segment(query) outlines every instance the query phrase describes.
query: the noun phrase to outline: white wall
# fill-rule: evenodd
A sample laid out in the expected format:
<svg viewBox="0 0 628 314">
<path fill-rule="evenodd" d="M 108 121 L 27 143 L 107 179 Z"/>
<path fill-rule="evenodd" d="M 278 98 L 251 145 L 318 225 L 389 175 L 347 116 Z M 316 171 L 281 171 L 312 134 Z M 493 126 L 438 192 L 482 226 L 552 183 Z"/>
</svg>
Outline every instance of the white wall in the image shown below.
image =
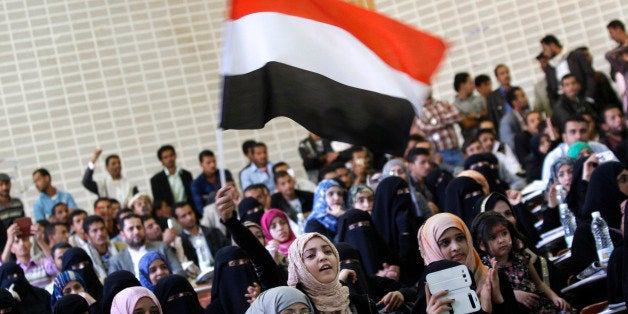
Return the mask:
<svg viewBox="0 0 628 314">
<path fill-rule="evenodd" d="M 171 142 L 177 149 L 180 165 L 198 175 L 197 154 L 203 148 L 215 150 L 220 81 L 218 74 L 221 32 L 225 0 L 124 0 L 120 1 L 78 0 L 53 1 L 37 0 L 2 0 L 0 4 L 0 152 L 0 171 L 8 172 L 15 178 L 13 194 L 22 198 L 29 209 L 38 194 L 31 182 L 31 172 L 40 166 L 51 170 L 54 185 L 73 194 L 80 207 L 90 208 L 95 196 L 83 189 L 80 183 L 83 171 L 95 147 L 104 148 L 103 158 L 96 169 L 103 174 L 102 162 L 107 154 L 116 153 L 122 156 L 125 175 L 137 181 L 141 190 L 150 191 L 148 179 L 161 168 L 154 153 L 160 145 Z M 540 51 L 539 39 L 546 33 L 553 33 L 569 47 L 588 45 L 595 57 L 595 67 L 607 73 L 608 68 L 602 54 L 615 45 L 608 38 L 605 26 L 609 20 L 618 18 L 626 22 L 628 2 L 617 0 L 585 1 L 516 1 L 512 0 L 452 1 L 375 0 L 378 11 L 444 37 L 452 44 L 448 57 L 434 80 L 435 97 L 451 100 L 453 96 L 452 81 L 454 72 L 469 71 L 473 74 L 491 73 L 495 64 L 505 63 L 511 67 L 513 82 L 531 94 L 533 83 L 541 77 L 533 57 Z M 250 138 L 267 142 L 271 161 L 285 160 L 296 169 L 299 176 L 305 177 L 297 150 L 298 141 L 308 133 L 289 119 L 279 118 L 258 131 L 228 131 L 224 132 L 226 165 L 237 174 L 245 162 L 240 152 L 240 143 Z"/>
</svg>

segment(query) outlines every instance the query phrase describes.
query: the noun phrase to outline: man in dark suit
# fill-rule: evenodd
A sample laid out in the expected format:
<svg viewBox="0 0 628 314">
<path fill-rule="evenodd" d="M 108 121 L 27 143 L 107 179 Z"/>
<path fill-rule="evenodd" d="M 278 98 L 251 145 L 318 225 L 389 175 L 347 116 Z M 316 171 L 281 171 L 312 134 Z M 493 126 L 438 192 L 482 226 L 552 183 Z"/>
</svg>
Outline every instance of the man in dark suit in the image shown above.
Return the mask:
<svg viewBox="0 0 628 314">
<path fill-rule="evenodd" d="M 594 101 L 596 87 L 594 73 L 586 53 L 579 50 L 570 51 L 566 51 L 558 39 L 553 35 L 547 35 L 540 40 L 544 55 L 549 58 L 549 63 L 545 70 L 547 85 L 548 96 L 552 104 L 556 103 L 559 98 L 560 79 L 571 73 L 582 87 L 578 96 L 582 97 L 586 101 L 592 104 Z"/>
<path fill-rule="evenodd" d="M 131 214 L 121 219 L 120 223 L 122 229 L 121 233 L 127 245 L 127 247 L 111 258 L 109 262 L 109 266 L 107 270 L 108 274 L 112 273 L 119 270 L 127 270 L 139 277 L 139 261 L 144 254 L 150 251 L 156 251 L 166 258 L 166 263 L 170 266 L 172 273 L 185 276 L 185 272 L 182 268 L 173 250 L 164 242 L 146 242 L 146 232 L 140 217 L 134 214 Z"/>
<path fill-rule="evenodd" d="M 311 212 L 313 203 L 313 193 L 305 191 L 297 190 L 294 188 L 296 183 L 293 177 L 286 171 L 280 171 L 276 173 L 274 178 L 276 187 L 278 192 L 273 194 L 271 198 L 271 203 L 270 207 L 279 209 L 286 213 L 289 218 L 298 223 L 297 213 L 302 213 L 306 216 Z"/>
<path fill-rule="evenodd" d="M 164 168 L 153 176 L 150 181 L 153 198 L 158 205 L 161 201 L 165 201 L 170 207 L 176 203 L 181 202 L 192 202 L 191 183 L 193 180 L 192 174 L 188 171 L 176 166 L 176 153 L 174 147 L 170 145 L 164 145 L 159 148 L 157 155 Z M 202 211 L 201 208 L 196 211 Z"/>
<path fill-rule="evenodd" d="M 500 122 L 504 115 L 508 114 L 512 111 L 512 107 L 507 100 L 507 94 L 511 88 L 511 79 L 509 69 L 505 64 L 498 64 L 494 70 L 494 74 L 499 83 L 499 87 L 487 95 L 486 105 L 487 104 L 488 117 L 495 124 L 497 134 L 500 134 Z"/>
<path fill-rule="evenodd" d="M 197 218 L 190 204 L 186 203 L 178 203 L 173 206 L 174 210 L 174 216 L 183 229 L 179 235 L 181 238 L 185 256 L 192 261 L 204 272 L 209 266 L 213 265 L 214 257 L 218 250 L 224 246 L 229 245 L 228 241 L 219 229 L 215 228 L 209 228 L 198 224 Z"/>
<path fill-rule="evenodd" d="M 508 103 L 512 106 L 513 110 L 502 117 L 500 124 L 500 141 L 510 147 L 514 152 L 515 148 L 515 136 L 523 131 L 525 127 L 525 122 L 524 117 L 525 113 L 529 107 L 528 100 L 523 90 L 519 87 L 514 86 L 508 91 L 506 99 Z"/>
</svg>

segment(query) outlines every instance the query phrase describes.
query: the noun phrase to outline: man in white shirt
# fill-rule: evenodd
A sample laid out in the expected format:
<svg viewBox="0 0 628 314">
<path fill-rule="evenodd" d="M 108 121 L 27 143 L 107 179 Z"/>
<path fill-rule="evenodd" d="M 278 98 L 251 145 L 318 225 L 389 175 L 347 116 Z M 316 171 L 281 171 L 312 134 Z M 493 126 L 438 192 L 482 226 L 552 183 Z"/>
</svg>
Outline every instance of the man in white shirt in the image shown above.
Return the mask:
<svg viewBox="0 0 628 314">
<path fill-rule="evenodd" d="M 93 180 L 93 176 L 95 165 L 103 150 L 97 148 L 94 152 L 83 177 L 82 181 L 82 185 L 91 192 L 101 197 L 113 198 L 124 204 L 128 201 L 128 199 L 138 192 L 137 186 L 121 174 L 122 169 L 120 157 L 114 154 L 107 156 L 105 162 L 107 173 L 104 177 L 97 182 Z"/>
</svg>

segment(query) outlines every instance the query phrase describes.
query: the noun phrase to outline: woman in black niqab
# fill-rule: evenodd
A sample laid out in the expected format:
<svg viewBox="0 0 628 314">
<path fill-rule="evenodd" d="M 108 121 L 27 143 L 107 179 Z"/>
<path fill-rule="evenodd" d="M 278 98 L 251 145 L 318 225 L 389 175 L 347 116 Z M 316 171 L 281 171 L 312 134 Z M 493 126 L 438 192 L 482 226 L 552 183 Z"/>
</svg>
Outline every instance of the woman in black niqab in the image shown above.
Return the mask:
<svg viewBox="0 0 628 314">
<path fill-rule="evenodd" d="M 480 208 L 474 208 L 474 206 L 477 201 L 485 196 L 482 185 L 472 178 L 464 176 L 460 176 L 452 180 L 447 187 L 446 192 L 446 207 L 441 209 L 441 212 L 451 213 L 461 218 L 467 226 L 471 226 L 473 220 L 480 212 Z"/>
<path fill-rule="evenodd" d="M 190 283 L 186 278 L 179 275 L 169 275 L 160 279 L 155 286 L 154 291 L 162 307 L 163 314 L 202 314 L 203 310 L 198 299 L 198 296 Z"/>
<path fill-rule="evenodd" d="M 114 272 L 110 274 L 105 278 L 103 290 L 102 301 L 102 313 L 106 314 L 110 313 L 111 306 L 114 298 L 117 293 L 127 288 L 137 286 L 141 286 L 139 280 L 135 277 L 133 273 L 125 270 L 120 270 Z"/>
<path fill-rule="evenodd" d="M 47 314 L 51 312 L 50 298 L 51 298 L 50 294 L 43 289 L 31 285 L 27 280 L 21 267 L 11 261 L 0 266 L 0 288 L 9 289 L 13 284 L 13 291 L 17 292 L 21 300 L 19 304 L 24 308 L 28 307 L 28 312 L 35 314 L 45 313 Z"/>
<path fill-rule="evenodd" d="M 77 272 L 84 280 L 87 286 L 85 289 L 96 301 L 100 302 L 103 294 L 103 286 L 93 267 L 92 260 L 84 250 L 80 248 L 75 247 L 69 249 L 63 254 L 62 261 L 62 271 L 71 270 Z"/>
</svg>

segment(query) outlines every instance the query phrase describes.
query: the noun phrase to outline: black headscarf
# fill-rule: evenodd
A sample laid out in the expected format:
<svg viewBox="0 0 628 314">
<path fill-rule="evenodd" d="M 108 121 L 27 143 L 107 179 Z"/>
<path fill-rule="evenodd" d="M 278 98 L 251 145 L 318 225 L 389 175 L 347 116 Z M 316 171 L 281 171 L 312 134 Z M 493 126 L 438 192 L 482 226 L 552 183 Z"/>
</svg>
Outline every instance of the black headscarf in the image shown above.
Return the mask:
<svg viewBox="0 0 628 314">
<path fill-rule="evenodd" d="M 62 261 L 62 271 L 71 270 L 79 274 L 84 280 L 87 286 L 85 289 L 96 301 L 100 301 L 103 294 L 103 287 L 93 267 L 92 261 L 88 254 L 81 248 L 74 247 L 69 249 L 63 254 Z M 90 265 L 86 265 L 83 269 L 72 269 L 72 266 L 86 261 Z"/>
<path fill-rule="evenodd" d="M 370 215 L 365 211 L 356 209 L 352 209 L 347 211 L 339 217 L 338 228 L 338 233 L 335 242 L 345 242 L 357 248 L 362 258 L 364 270 L 369 274 L 376 274 L 381 269 L 384 262 L 395 264 L 394 260 L 390 258 L 390 254 L 388 254 L 388 249 L 375 227 Z M 368 222 L 368 226 L 365 225 L 349 230 L 349 226 L 359 222 Z"/>
<path fill-rule="evenodd" d="M 53 314 L 83 314 L 89 311 L 89 305 L 85 298 L 79 295 L 75 294 L 68 294 L 59 299 L 55 304 L 53 310 Z"/>
<path fill-rule="evenodd" d="M 261 225 L 260 221 L 265 211 L 261 210 L 254 213 L 248 214 L 247 212 L 253 208 L 257 208 L 263 206 L 255 198 L 251 197 L 247 197 L 242 200 L 238 206 L 238 212 L 240 217 L 240 221 L 244 222 L 245 221 L 249 221 L 254 222 Z"/>
<path fill-rule="evenodd" d="M 203 309 L 199 302 L 197 294 L 188 280 L 184 277 L 177 275 L 169 275 L 160 279 L 155 286 L 154 292 L 160 303 L 162 308 L 163 314 L 203 314 Z M 169 300 L 172 296 L 173 300 Z"/>
<path fill-rule="evenodd" d="M 426 178 L 425 183 L 427 187 L 435 197 L 436 205 L 440 208 L 444 208 L 446 204 L 446 188 L 450 181 L 453 179 L 450 173 L 444 171 L 439 167 L 434 168 L 436 169 L 431 170 Z"/>
<path fill-rule="evenodd" d="M 7 290 L 3 288 L 0 288 L 0 310 L 12 309 L 13 310 L 9 313 L 14 313 L 19 314 L 23 313 L 22 309 L 19 303 L 13 297 L 11 293 Z"/>
<path fill-rule="evenodd" d="M 352 270 L 356 272 L 356 278 L 355 282 L 350 280 L 346 283 L 349 289 L 350 293 L 354 294 L 361 295 L 369 294 L 367 279 L 366 274 L 363 267 L 362 260 L 359 252 L 352 246 L 348 243 L 344 242 L 339 242 L 334 245 L 338 251 L 340 262 L 340 269 L 348 269 Z M 348 259 L 357 260 L 357 262 L 343 263 L 343 261 Z"/>
<path fill-rule="evenodd" d="M 27 280 L 21 267 L 11 261 L 0 266 L 0 288 L 4 288 L 7 289 L 14 285 L 13 290 L 19 294 L 22 306 L 28 306 L 28 311 L 31 313 L 51 313 L 50 301 L 51 295 L 43 289 L 32 286 Z"/>
<path fill-rule="evenodd" d="M 214 278 L 213 280 L 211 302 L 207 308 L 205 313 L 229 313 L 238 314 L 245 313 L 249 306 L 249 304 L 244 296 L 247 292 L 247 288 L 257 281 L 256 273 L 250 261 L 242 265 L 229 266 L 229 262 L 233 260 L 248 258 L 246 252 L 240 248 L 235 246 L 227 246 L 222 248 L 216 253 L 215 258 Z"/>
<path fill-rule="evenodd" d="M 482 153 L 470 156 L 465 160 L 464 165 L 465 170 L 475 170 L 481 173 L 486 179 L 489 185 L 491 192 L 496 192 L 504 194 L 509 187 L 507 183 L 501 181 L 499 177 L 499 163 L 497 159 L 494 154 L 490 153 Z M 477 166 L 473 166 L 478 163 L 486 163 L 485 165 Z"/>
<path fill-rule="evenodd" d="M 573 213 L 576 218 L 578 223 L 580 223 L 583 217 L 581 215 L 581 209 L 583 206 L 588 183 L 582 180 L 584 169 L 584 164 L 588 157 L 589 156 L 585 156 L 578 159 L 573 167 L 572 181 L 571 183 L 569 192 L 567 193 L 566 202 L 569 208 Z"/>
<path fill-rule="evenodd" d="M 584 205 L 581 211 L 581 217 L 586 218 L 590 221 L 591 213 L 595 211 L 599 211 L 602 217 L 607 223 L 610 228 L 620 229 L 621 223 L 621 210 L 620 205 L 626 198 L 619 188 L 617 181 L 617 176 L 623 171 L 624 167 L 620 162 L 611 161 L 599 165 L 593 172 L 590 179 L 585 199 Z"/>
<path fill-rule="evenodd" d="M 462 219 L 468 227 L 470 227 L 474 218 L 480 213 L 480 208 L 474 208 L 475 203 L 484 196 L 483 186 L 472 178 L 463 176 L 452 180 L 447 187 L 446 192 L 446 206 L 440 211 L 454 214 Z"/>
<path fill-rule="evenodd" d="M 110 313 L 111 306 L 114 298 L 117 293 L 127 288 L 141 285 L 137 278 L 131 272 L 124 270 L 120 270 L 114 272 L 110 274 L 105 278 L 103 290 L 102 301 L 102 313 L 106 314 Z"/>
</svg>

